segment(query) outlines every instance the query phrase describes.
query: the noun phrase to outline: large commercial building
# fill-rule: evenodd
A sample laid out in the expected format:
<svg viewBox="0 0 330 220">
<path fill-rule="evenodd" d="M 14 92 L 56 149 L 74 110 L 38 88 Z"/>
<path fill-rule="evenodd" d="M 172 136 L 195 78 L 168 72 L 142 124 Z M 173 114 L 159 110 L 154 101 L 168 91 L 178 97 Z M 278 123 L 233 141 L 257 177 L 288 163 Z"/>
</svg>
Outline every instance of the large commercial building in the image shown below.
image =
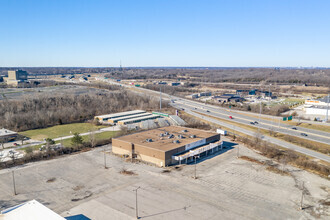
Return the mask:
<svg viewBox="0 0 330 220">
<path fill-rule="evenodd" d="M 5 77 L 3 78 L 5 82 L 9 85 L 17 86 L 20 83 L 25 82 L 27 81 L 27 77 L 28 75 L 26 71 L 18 70 L 16 71 L 8 71 L 8 77 Z"/>
<path fill-rule="evenodd" d="M 115 154 L 124 155 L 154 164 L 161 167 L 179 163 L 186 163 L 192 161 L 194 156 L 199 155 L 206 155 L 215 151 L 222 147 L 220 140 L 220 134 L 196 129 L 177 126 L 169 126 L 140 132 L 112 139 L 112 152 Z"/>
</svg>

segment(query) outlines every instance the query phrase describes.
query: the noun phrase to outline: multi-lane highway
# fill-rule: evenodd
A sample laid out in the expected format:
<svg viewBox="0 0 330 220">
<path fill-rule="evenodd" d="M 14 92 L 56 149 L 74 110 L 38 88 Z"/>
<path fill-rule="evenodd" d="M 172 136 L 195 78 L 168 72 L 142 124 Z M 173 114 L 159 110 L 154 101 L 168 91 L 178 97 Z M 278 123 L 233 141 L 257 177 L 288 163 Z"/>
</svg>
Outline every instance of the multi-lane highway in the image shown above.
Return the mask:
<svg viewBox="0 0 330 220">
<path fill-rule="evenodd" d="M 247 129 L 244 129 L 238 126 L 233 126 L 232 124 L 217 120 L 214 117 L 224 120 L 230 121 L 263 129 L 276 131 L 276 132 L 298 137 L 330 145 L 330 133 L 317 130 L 299 127 L 295 130 L 290 125 L 279 122 L 272 122 L 272 120 L 267 120 L 263 119 L 264 115 L 259 119 L 248 114 L 240 114 L 239 111 L 231 111 L 227 109 L 182 98 L 168 95 L 169 94 L 162 94 L 162 99 L 170 101 L 170 104 L 174 107 L 185 111 L 190 114 L 221 126 L 228 127 L 251 136 L 255 136 L 255 132 Z M 263 140 L 268 141 L 285 148 L 291 149 L 304 154 L 310 156 L 329 162 L 330 162 L 330 156 L 296 145 L 268 136 L 263 136 Z M 160 92 L 137 87 L 134 87 L 137 91 L 148 94 L 152 94 L 160 97 Z M 115 82 L 109 80 L 110 83 L 132 88 L 132 86 Z M 250 123 L 255 121 L 259 122 L 253 125 Z M 301 136 L 302 133 L 306 134 L 308 136 Z M 232 115 L 232 119 L 228 118 Z M 207 115 L 212 116 L 212 118 L 207 116 Z M 281 118 L 277 117 L 275 118 L 279 119 Z"/>
<path fill-rule="evenodd" d="M 317 130 L 309 129 L 301 127 L 296 127 L 285 124 L 267 120 L 261 119 L 263 118 L 258 119 L 250 116 L 237 113 L 237 111 L 233 112 L 226 109 L 220 108 L 215 106 L 198 103 L 186 100 L 179 99 L 173 103 L 176 107 L 186 108 L 190 108 L 195 111 L 205 114 L 211 115 L 222 119 L 227 120 L 246 125 L 252 126 L 258 128 L 258 127 L 262 129 L 271 130 L 281 133 L 305 139 L 322 143 L 326 144 L 330 144 L 330 140 L 329 133 Z M 232 116 L 233 119 L 230 119 L 229 116 Z M 302 134 L 306 134 L 308 136 L 303 136 Z"/>
</svg>

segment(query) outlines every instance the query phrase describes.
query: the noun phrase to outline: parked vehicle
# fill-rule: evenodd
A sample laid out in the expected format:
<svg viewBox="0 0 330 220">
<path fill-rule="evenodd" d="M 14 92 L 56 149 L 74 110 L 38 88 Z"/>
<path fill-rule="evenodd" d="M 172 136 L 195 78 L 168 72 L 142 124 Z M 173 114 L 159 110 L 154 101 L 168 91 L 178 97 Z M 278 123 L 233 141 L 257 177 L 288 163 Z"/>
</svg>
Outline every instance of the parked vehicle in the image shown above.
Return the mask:
<svg viewBox="0 0 330 220">
<path fill-rule="evenodd" d="M 250 124 L 255 125 L 255 123 L 254 122 L 250 122 Z"/>
<path fill-rule="evenodd" d="M 305 136 L 309 136 L 305 133 L 301 133 L 301 135 L 307 137 Z"/>
<path fill-rule="evenodd" d="M 297 130 L 297 128 L 295 127 L 291 128 L 294 130 Z"/>
<path fill-rule="evenodd" d="M 233 117 L 231 116 L 228 117 L 231 119 L 233 119 Z"/>
</svg>

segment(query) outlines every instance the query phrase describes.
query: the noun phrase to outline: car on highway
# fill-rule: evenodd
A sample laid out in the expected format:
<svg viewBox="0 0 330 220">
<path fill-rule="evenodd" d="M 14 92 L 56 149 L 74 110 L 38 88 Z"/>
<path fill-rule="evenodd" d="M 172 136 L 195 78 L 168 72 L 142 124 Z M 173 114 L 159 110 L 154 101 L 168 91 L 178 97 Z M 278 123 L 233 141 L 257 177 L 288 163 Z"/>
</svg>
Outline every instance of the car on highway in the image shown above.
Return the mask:
<svg viewBox="0 0 330 220">
<path fill-rule="evenodd" d="M 301 133 L 301 135 L 307 137 L 305 136 L 309 136 L 305 133 Z"/>
<path fill-rule="evenodd" d="M 257 120 L 256 122 L 255 120 L 254 124 L 258 124 Z"/>
<path fill-rule="evenodd" d="M 255 125 L 255 123 L 254 122 L 250 122 L 251 125 Z"/>
<path fill-rule="evenodd" d="M 292 127 L 293 130 L 297 130 L 297 128 L 296 127 Z"/>
<path fill-rule="evenodd" d="M 210 112 L 208 109 L 206 112 Z"/>
<path fill-rule="evenodd" d="M 228 117 L 231 119 L 233 119 L 233 117 L 231 116 Z"/>
</svg>

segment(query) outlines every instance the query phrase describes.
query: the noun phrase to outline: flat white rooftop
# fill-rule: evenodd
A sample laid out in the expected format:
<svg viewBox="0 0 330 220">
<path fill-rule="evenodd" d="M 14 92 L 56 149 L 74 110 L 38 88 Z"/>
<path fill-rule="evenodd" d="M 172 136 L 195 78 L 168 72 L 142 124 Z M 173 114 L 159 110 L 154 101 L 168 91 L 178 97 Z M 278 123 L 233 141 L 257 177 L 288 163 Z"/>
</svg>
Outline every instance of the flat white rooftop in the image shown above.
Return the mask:
<svg viewBox="0 0 330 220">
<path fill-rule="evenodd" d="M 118 113 L 110 114 L 95 116 L 95 118 L 104 119 L 108 119 L 120 117 L 128 115 L 132 115 L 141 113 L 145 113 L 145 111 L 141 110 L 134 110 L 132 111 L 120 112 Z"/>
<path fill-rule="evenodd" d="M 3 220 L 64 220 L 66 219 L 62 217 L 37 201 L 36 200 L 32 200 L 27 202 L 26 202 L 2 211 L 0 215 L 0 219 Z"/>
<path fill-rule="evenodd" d="M 0 130 L 0 137 L 3 136 L 14 135 L 18 133 L 13 131 L 3 128 L 1 129 Z"/>
<path fill-rule="evenodd" d="M 112 119 L 108 119 L 111 121 L 115 123 L 119 121 L 130 119 L 131 119 L 139 117 L 149 116 L 153 114 L 149 113 L 141 113 L 139 114 L 129 115 L 121 117 L 114 118 Z"/>
</svg>

